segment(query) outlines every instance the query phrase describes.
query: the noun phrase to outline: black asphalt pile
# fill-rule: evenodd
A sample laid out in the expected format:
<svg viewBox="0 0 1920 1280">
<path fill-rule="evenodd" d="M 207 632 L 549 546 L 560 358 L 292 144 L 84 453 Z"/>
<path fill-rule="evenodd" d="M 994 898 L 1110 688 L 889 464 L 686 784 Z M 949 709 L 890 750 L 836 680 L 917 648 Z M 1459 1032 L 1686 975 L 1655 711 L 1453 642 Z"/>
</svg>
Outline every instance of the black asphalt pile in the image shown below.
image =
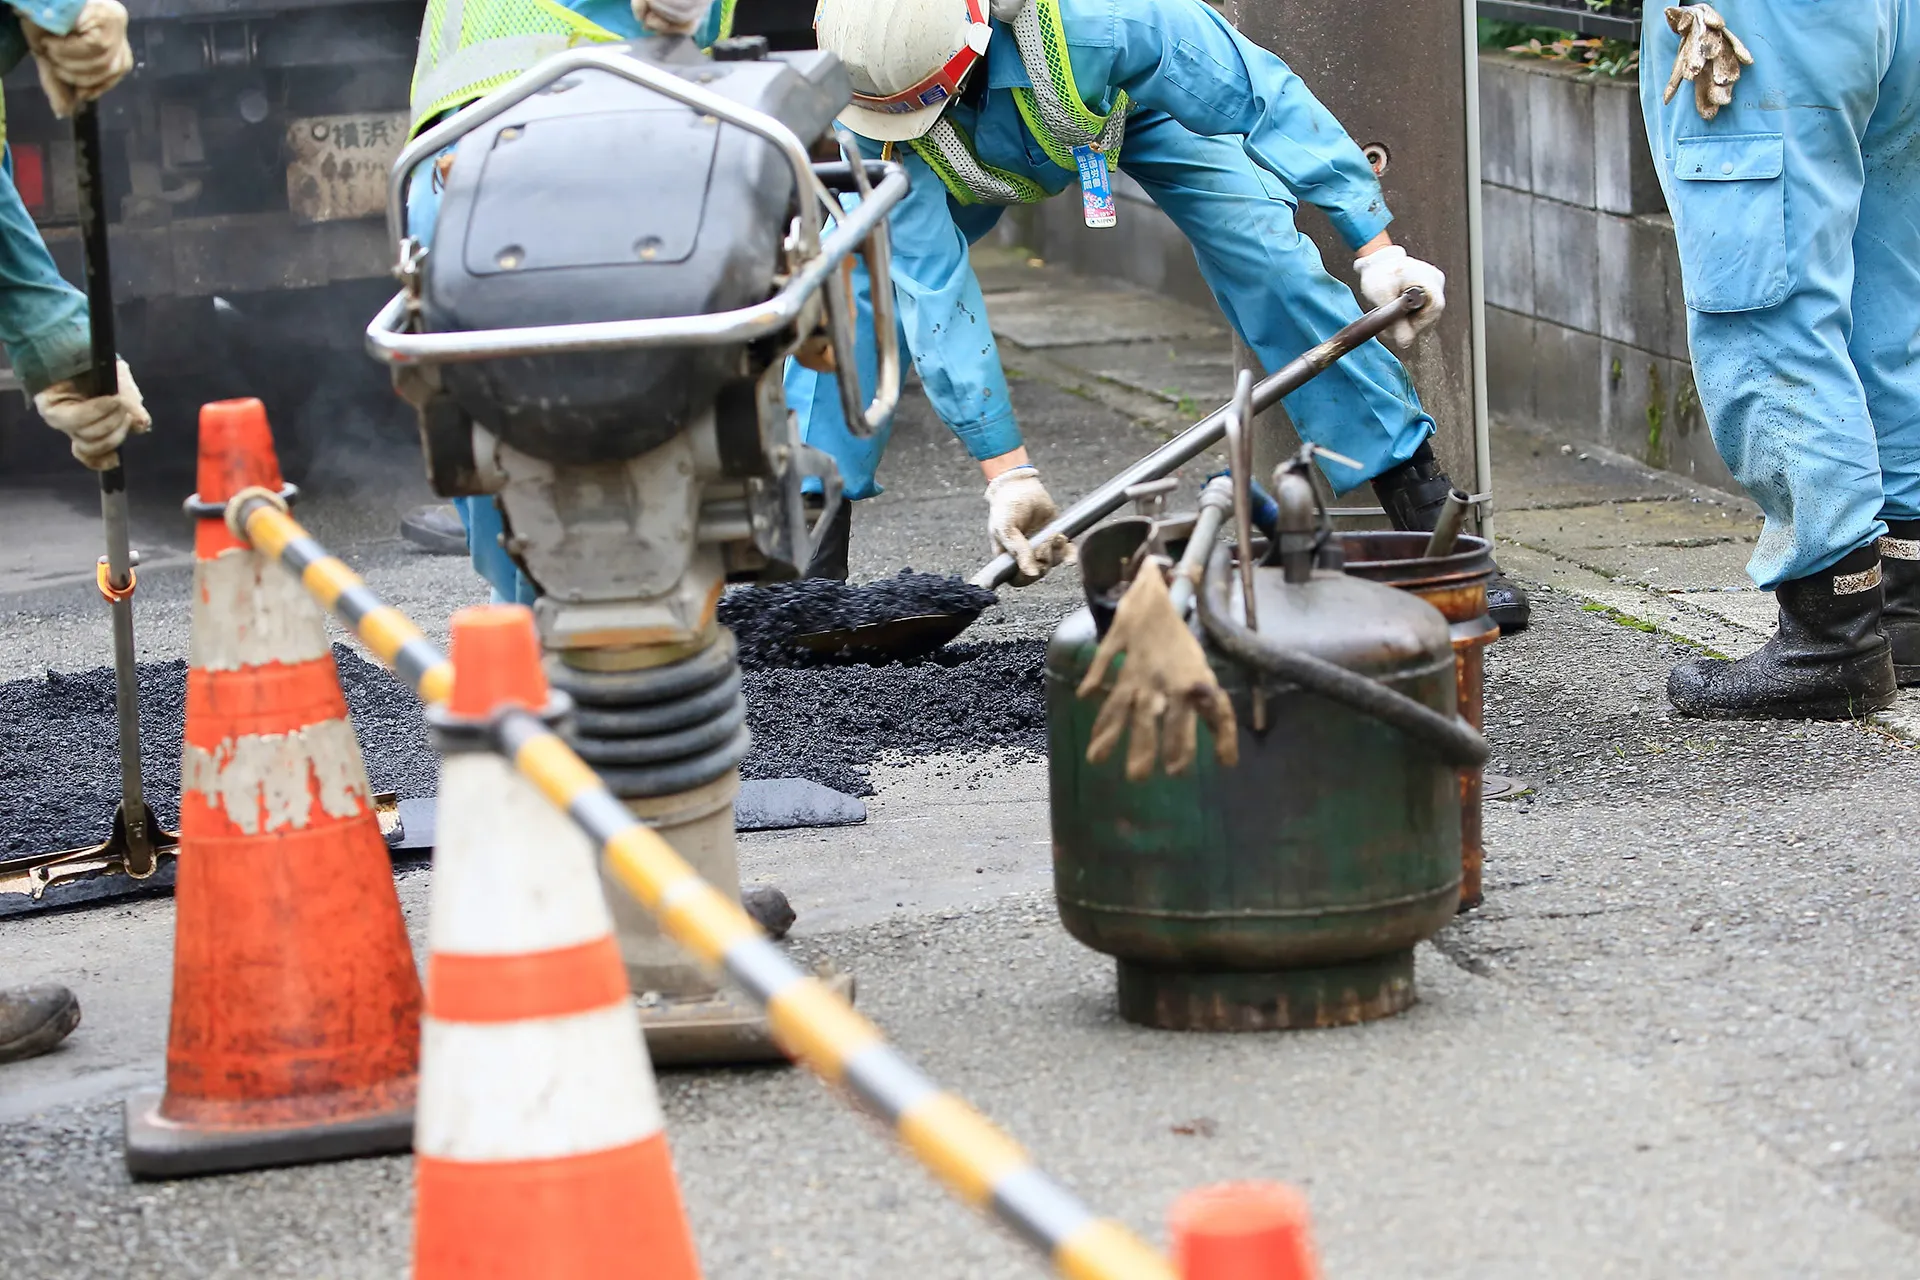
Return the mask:
<svg viewBox="0 0 1920 1280">
<path fill-rule="evenodd" d="M 825 579 L 808 579 L 759 587 L 736 588 L 724 597 L 719 608 L 720 620 L 736 634 L 743 667 L 806 666 L 822 660 L 796 644 L 796 637 L 925 615 L 978 614 L 998 601 L 995 594 L 959 578 L 908 571 L 858 587 Z"/>
<path fill-rule="evenodd" d="M 748 669 L 743 677 L 755 745 L 742 770 L 749 778 L 804 777 L 853 795 L 872 795 L 869 769 L 879 756 L 994 750 L 1029 755 L 1044 751 L 1043 643 L 952 645 L 924 661 L 877 666 L 844 664 Z M 0 683 L 0 856 L 83 846 L 104 839 L 120 796 L 114 672 L 101 669 Z M 333 650 L 373 788 L 411 798 L 434 795 L 438 768 L 417 700 L 394 676 L 342 646 Z M 187 664 L 177 661 L 140 666 L 145 795 L 164 824 L 176 827 Z"/>
<path fill-rule="evenodd" d="M 0 683 L 0 855 L 47 851 L 93 844 L 106 836 L 120 793 L 115 677 L 111 667 L 74 674 L 49 672 L 41 678 Z M 404 799 L 434 794 L 438 761 L 429 743 L 417 700 L 394 676 L 337 645 L 334 654 L 374 791 L 394 791 Z M 176 827 L 187 664 L 177 661 L 140 665 L 144 794 L 163 824 Z"/>
<path fill-rule="evenodd" d="M 872 795 L 869 767 L 885 752 L 913 756 L 988 750 L 1031 757 L 1045 750 L 1044 642 L 951 645 L 923 661 L 883 665 L 837 664 L 748 670 L 743 677 L 755 747 L 742 769 L 748 778 L 800 776 L 852 795 Z"/>
</svg>

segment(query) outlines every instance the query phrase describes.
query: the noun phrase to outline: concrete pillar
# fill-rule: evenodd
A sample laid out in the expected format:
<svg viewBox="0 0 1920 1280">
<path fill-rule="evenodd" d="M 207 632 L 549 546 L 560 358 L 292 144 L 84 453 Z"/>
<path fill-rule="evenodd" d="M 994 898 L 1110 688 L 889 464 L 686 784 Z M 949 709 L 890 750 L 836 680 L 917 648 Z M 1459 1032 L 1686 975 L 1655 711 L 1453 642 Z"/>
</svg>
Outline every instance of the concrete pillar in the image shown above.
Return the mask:
<svg viewBox="0 0 1920 1280">
<path fill-rule="evenodd" d="M 1477 145 L 1469 132 L 1469 103 L 1477 92 L 1470 0 L 1225 0 L 1224 11 L 1238 29 L 1285 60 L 1363 148 L 1386 157 L 1382 183 L 1394 220 L 1388 232 L 1413 255 L 1437 264 L 1448 276 L 1448 309 L 1440 324 L 1421 338 L 1406 360 L 1424 403 L 1439 427 L 1433 446 L 1456 483 L 1480 493 L 1491 486 L 1480 465 L 1476 425 L 1485 407 L 1483 362 L 1476 357 L 1475 331 L 1481 322 L 1470 245 L 1470 221 L 1478 219 Z M 1330 271 L 1352 284 L 1352 255 L 1322 214 L 1303 205 L 1300 226 L 1320 245 Z M 1297 441 L 1281 410 L 1269 412 L 1255 441 L 1262 472 Z M 1375 506 L 1371 492 L 1363 487 L 1341 505 Z"/>
</svg>

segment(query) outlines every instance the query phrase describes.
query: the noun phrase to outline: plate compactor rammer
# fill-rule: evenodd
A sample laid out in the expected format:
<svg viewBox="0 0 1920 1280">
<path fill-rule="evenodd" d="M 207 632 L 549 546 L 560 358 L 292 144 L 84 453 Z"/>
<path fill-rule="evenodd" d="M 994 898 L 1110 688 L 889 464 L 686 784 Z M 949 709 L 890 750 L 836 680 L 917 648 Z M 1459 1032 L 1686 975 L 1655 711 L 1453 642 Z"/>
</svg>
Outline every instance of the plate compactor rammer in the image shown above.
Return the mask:
<svg viewBox="0 0 1920 1280">
<path fill-rule="evenodd" d="M 867 404 L 855 372 L 852 254 L 862 254 L 874 279 L 888 278 L 887 214 L 907 191 L 900 166 L 857 159 L 815 164 L 815 151 L 834 152 L 833 118 L 852 98 L 847 74 L 831 53 L 768 53 L 760 38 L 725 42 L 710 55 L 675 37 L 563 51 L 414 140 L 394 167 L 388 210 L 403 289 L 368 327 L 368 345 L 417 412 L 429 478 L 441 496 L 492 496 L 504 515 L 504 547 L 537 589 L 535 608 L 553 682 L 574 704 L 568 736 L 617 793 L 722 892 L 739 895 L 732 807 L 748 739 L 733 639 L 715 620 L 724 584 L 796 577 L 842 498 L 833 461 L 800 443 L 781 391 L 783 360 L 806 344 L 831 349 L 849 422 L 868 434 L 892 414 L 901 377 L 890 289 L 875 291 L 879 386 Z M 620 888 L 608 885 L 621 943 L 656 1062 L 743 1062 L 779 1056 L 759 1012 L 715 984 Z M 408 175 L 431 161 L 445 179 L 434 226 L 407 226 Z M 802 484 L 811 478 L 826 503 L 811 522 Z"/>
</svg>

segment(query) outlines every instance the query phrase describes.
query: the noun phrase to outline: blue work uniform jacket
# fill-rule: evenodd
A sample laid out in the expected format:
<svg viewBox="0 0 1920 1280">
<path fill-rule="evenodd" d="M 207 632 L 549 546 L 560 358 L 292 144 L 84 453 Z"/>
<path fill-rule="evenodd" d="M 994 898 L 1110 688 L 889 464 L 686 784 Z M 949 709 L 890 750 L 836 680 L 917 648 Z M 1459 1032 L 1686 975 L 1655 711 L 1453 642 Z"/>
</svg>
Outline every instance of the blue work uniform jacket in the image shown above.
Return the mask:
<svg viewBox="0 0 1920 1280">
<path fill-rule="evenodd" d="M 1278 180 L 1295 199 L 1320 207 L 1352 248 L 1367 244 L 1392 221 L 1375 174 L 1344 128 L 1279 57 L 1242 36 L 1202 0 L 1058 0 L 1076 86 L 1088 108 L 1104 115 L 1123 90 L 1137 113 L 1163 112 L 1191 134 L 1207 138 L 1237 137 L 1250 160 Z M 912 189 L 891 217 L 894 280 L 904 341 L 932 406 L 977 460 L 1003 455 L 1022 444 L 995 343 L 981 338 L 986 308 L 967 250 L 998 221 L 1001 207 L 958 202 L 919 156 L 896 144 L 892 151 L 909 169 Z M 948 108 L 950 119 L 971 136 L 980 159 L 995 168 L 1028 178 L 1051 194 L 1075 184 L 1078 175 L 1055 164 L 1028 130 L 1010 89 L 1032 87 L 1011 26 L 996 20 L 986 59 L 984 93 L 970 90 Z M 880 143 L 865 143 L 868 155 L 881 155 Z M 1122 145 L 1121 165 L 1134 141 Z"/>
<path fill-rule="evenodd" d="M 40 232 L 26 208 L 14 182 L 10 148 L 0 160 L 0 337 L 14 370 L 29 395 L 83 373 L 92 366 L 87 298 L 60 275 Z M 0 8 L 0 75 L 16 66 L 28 53 L 18 17 L 23 14 L 45 30 L 62 34 L 70 31 L 86 0 L 40 0 Z"/>
</svg>

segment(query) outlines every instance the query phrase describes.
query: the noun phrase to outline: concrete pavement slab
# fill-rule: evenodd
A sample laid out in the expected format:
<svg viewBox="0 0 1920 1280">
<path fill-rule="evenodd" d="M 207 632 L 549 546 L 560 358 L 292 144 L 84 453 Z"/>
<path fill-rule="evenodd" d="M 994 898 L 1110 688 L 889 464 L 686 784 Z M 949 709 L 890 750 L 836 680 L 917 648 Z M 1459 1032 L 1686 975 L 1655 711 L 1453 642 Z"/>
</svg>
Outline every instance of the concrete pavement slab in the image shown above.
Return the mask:
<svg viewBox="0 0 1920 1280">
<path fill-rule="evenodd" d="M 1051 288 L 1027 289 L 994 294 L 988 308 L 993 332 L 1028 348 L 1080 347 L 1086 344 L 1226 337 L 1218 317 L 1155 294 L 1119 288 L 1093 290 L 1083 287 L 1068 293 Z"/>
<path fill-rule="evenodd" d="M 1763 639 L 1774 632 L 1778 617 L 1778 607 L 1771 592 L 1762 592 L 1754 589 L 1717 591 L 1679 592 L 1674 598 L 1687 606 L 1722 617 L 1735 626 L 1751 632 Z"/>
<path fill-rule="evenodd" d="M 1693 549 L 1743 540 L 1758 534 L 1756 528 L 1727 507 L 1711 507 L 1696 502 L 1611 500 L 1601 504 L 1559 509 L 1516 511 L 1508 514 L 1501 522 L 1501 537 L 1551 549 L 1594 551 L 1653 546 L 1674 549 Z"/>
</svg>

